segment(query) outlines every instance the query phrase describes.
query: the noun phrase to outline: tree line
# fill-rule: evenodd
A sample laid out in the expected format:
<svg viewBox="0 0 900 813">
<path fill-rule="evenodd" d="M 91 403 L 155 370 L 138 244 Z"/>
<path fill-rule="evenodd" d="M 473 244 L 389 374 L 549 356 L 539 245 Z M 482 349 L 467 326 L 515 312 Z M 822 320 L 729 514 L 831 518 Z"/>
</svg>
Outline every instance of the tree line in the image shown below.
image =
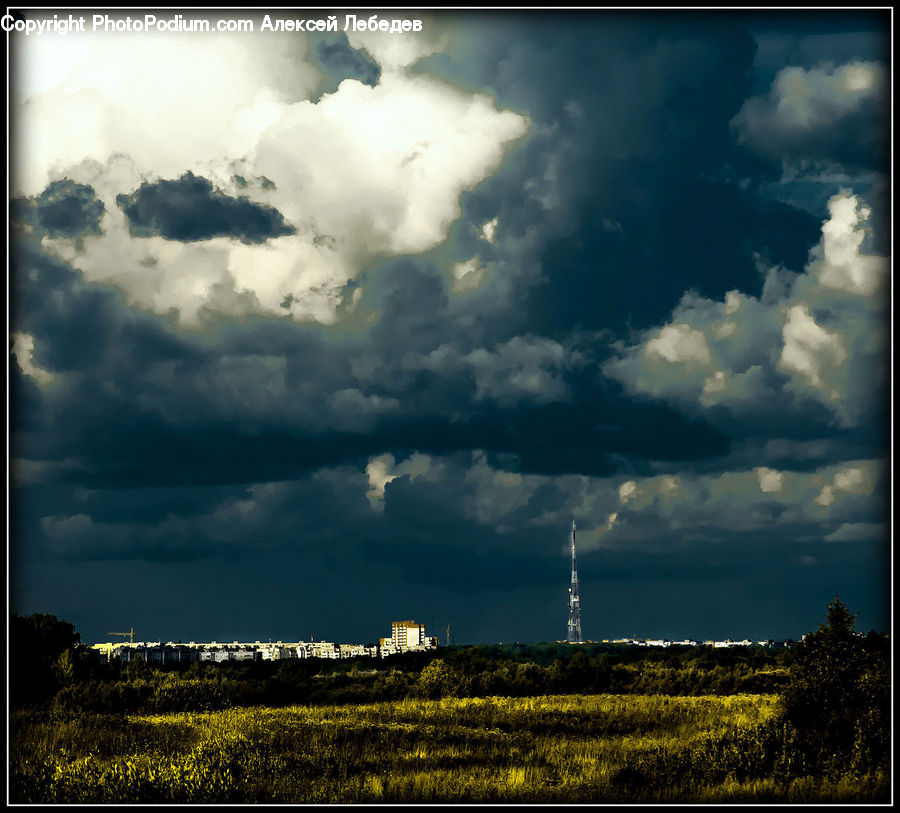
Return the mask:
<svg viewBox="0 0 900 813">
<path fill-rule="evenodd" d="M 673 647 L 663 650 L 608 644 L 519 644 L 440 647 L 437 651 L 400 653 L 379 660 L 363 657 L 335 661 L 327 659 L 292 659 L 266 661 L 148 665 L 140 656 L 130 663 L 100 661 L 95 651 L 83 645 L 72 624 L 44 614 L 11 618 L 11 706 L 51 706 L 60 710 L 127 711 L 186 711 L 247 705 L 332 704 L 387 701 L 409 698 L 512 696 L 579 693 L 692 695 L 775 694 L 787 684 L 791 651 L 770 652 L 761 648 L 714 650 L 704 647 Z"/>
</svg>

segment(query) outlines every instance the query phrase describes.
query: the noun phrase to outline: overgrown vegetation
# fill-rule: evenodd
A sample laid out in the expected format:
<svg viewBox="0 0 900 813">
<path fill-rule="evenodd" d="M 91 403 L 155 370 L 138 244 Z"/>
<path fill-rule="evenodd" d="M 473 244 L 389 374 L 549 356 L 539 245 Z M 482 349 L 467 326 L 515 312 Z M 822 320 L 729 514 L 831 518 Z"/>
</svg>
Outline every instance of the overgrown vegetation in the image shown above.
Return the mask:
<svg viewBox="0 0 900 813">
<path fill-rule="evenodd" d="M 339 802 L 838 801 L 885 801 L 889 794 L 890 649 L 884 635 L 857 636 L 852 614 L 835 598 L 826 621 L 792 653 L 757 650 L 638 650 L 619 647 L 557 645 L 449 648 L 377 661 L 295 661 L 191 665 L 187 668 L 153 669 L 142 662 L 103 664 L 71 645 L 49 660 L 47 648 L 29 669 L 46 672 L 45 697 L 20 700 L 10 718 L 11 800 L 22 802 Z"/>
<path fill-rule="evenodd" d="M 12 718 L 12 799 L 27 802 L 461 802 L 718 801 L 857 801 L 883 798 L 888 783 L 881 773 L 836 778 L 792 775 L 777 746 L 778 729 L 769 727 L 778 701 L 772 696 L 701 697 L 572 695 L 529 698 L 455 698 L 337 706 L 235 709 L 215 712 L 154 715 L 71 715 L 48 712 L 20 712 Z"/>
</svg>

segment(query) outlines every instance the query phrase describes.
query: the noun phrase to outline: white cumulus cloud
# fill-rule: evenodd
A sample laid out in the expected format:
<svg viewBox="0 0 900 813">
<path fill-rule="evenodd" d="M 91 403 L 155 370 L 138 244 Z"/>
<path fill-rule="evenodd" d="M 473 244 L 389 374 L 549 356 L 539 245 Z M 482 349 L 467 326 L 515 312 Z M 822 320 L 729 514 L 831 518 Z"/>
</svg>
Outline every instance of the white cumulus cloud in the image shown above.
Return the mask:
<svg viewBox="0 0 900 813">
<path fill-rule="evenodd" d="M 52 179 L 67 178 L 92 185 L 106 205 L 100 233 L 83 241 L 45 240 L 45 245 L 79 267 L 87 280 L 117 286 L 132 306 L 175 317 L 183 326 L 203 325 L 219 315 L 242 316 L 258 314 L 331 324 L 352 304 L 346 284 L 378 259 L 424 252 L 442 243 L 460 212 L 460 196 L 496 171 L 510 148 L 527 131 L 528 119 L 512 111 L 498 110 L 490 96 L 461 90 L 426 74 L 409 72 L 404 68 L 439 45 L 411 34 L 351 37 L 386 68 L 375 88 L 351 79 L 313 103 L 319 73 L 307 60 L 308 39 L 296 31 L 285 36 L 269 34 L 90 36 L 69 59 L 57 59 L 52 74 L 31 79 L 14 114 L 23 150 L 17 157 L 16 193 L 36 196 Z M 277 209 L 295 232 L 255 246 L 227 236 L 182 243 L 160 237 L 134 237 L 115 196 L 134 192 L 144 181 L 175 180 L 188 171 L 210 180 L 221 193 Z M 24 43 L 25 59 L 31 65 L 37 56 L 30 41 Z M 64 49 L 69 38 L 54 38 Z"/>
<path fill-rule="evenodd" d="M 12 344 L 10 352 L 15 356 L 17 364 L 22 373 L 29 376 L 40 385 L 47 385 L 55 379 L 55 375 L 37 365 L 34 360 L 34 337 L 28 333 L 19 331 L 11 333 Z"/>
<path fill-rule="evenodd" d="M 644 351 L 647 356 L 656 356 L 672 363 L 682 363 L 689 365 L 705 366 L 709 364 L 712 358 L 708 344 L 704 333 L 684 323 L 676 323 L 662 328 L 656 336 L 648 341 Z"/>
<path fill-rule="evenodd" d="M 406 459 L 398 463 L 390 452 L 368 458 L 366 473 L 370 488 L 365 494 L 374 511 L 383 511 L 384 507 L 385 491 L 387 484 L 402 476 L 408 476 L 413 480 L 439 471 L 439 466 L 433 466 L 432 458 L 428 455 L 416 452 Z"/>
<path fill-rule="evenodd" d="M 776 470 L 766 467 L 758 467 L 755 470 L 759 483 L 760 490 L 766 493 L 776 493 L 782 490 L 784 482 L 784 474 Z"/>
<path fill-rule="evenodd" d="M 823 389 L 822 377 L 828 371 L 841 367 L 849 357 L 841 336 L 818 325 L 806 305 L 801 303 L 790 307 L 783 330 L 784 343 L 779 361 L 779 366 L 790 373 L 803 379 L 808 386 L 818 389 Z M 830 388 L 827 396 L 833 400 L 839 397 L 839 391 Z"/>
<path fill-rule="evenodd" d="M 630 391 L 671 400 L 693 412 L 722 406 L 738 417 L 775 410 L 796 410 L 811 398 L 827 406 L 844 425 L 857 425 L 874 406 L 874 396 L 886 381 L 882 350 L 887 340 L 885 295 L 891 259 L 861 251 L 869 212 L 853 194 L 845 193 L 832 197 L 820 242 L 811 249 L 809 262 L 802 274 L 789 274 L 780 269 L 770 269 L 760 298 L 737 291 L 727 291 L 724 301 L 713 301 L 688 291 L 673 312 L 670 323 L 644 331 L 635 345 L 618 344 L 616 354 L 605 363 L 603 372 L 622 381 Z"/>
<path fill-rule="evenodd" d="M 853 61 L 840 66 L 823 64 L 810 68 L 795 66 L 784 67 L 777 74 L 768 93 L 748 99 L 731 122 L 739 141 L 759 151 L 781 159 L 783 163 L 801 167 L 812 162 L 826 165 L 838 163 L 847 156 L 846 144 L 868 138 L 862 150 L 871 145 L 872 129 L 861 116 L 878 114 L 885 98 L 888 79 L 886 67 L 878 62 Z"/>
</svg>

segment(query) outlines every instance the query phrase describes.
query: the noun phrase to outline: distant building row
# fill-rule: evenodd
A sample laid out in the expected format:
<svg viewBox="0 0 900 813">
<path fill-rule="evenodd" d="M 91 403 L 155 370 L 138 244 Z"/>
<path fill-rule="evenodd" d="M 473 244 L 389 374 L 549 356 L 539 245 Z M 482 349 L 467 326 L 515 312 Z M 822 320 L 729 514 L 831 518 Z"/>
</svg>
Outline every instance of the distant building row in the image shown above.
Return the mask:
<svg viewBox="0 0 900 813">
<path fill-rule="evenodd" d="M 197 661 L 204 662 L 275 660 L 314 658 L 337 659 L 359 657 L 381 657 L 411 651 L 425 651 L 437 648 L 438 638 L 425 636 L 425 626 L 411 621 L 401 621 L 392 623 L 392 637 L 381 638 L 378 645 L 340 644 L 325 641 L 288 643 L 281 642 L 223 643 L 214 641 L 209 643 L 111 642 L 94 644 L 93 648 L 102 659 L 109 660 L 117 658 L 124 662 L 129 662 L 140 656 L 149 664 L 166 664 Z"/>
<path fill-rule="evenodd" d="M 685 639 L 677 641 L 673 641 L 666 639 L 644 639 L 622 638 L 611 640 L 604 640 L 603 643 L 623 644 L 637 646 L 657 647 L 684 646 L 694 647 L 699 646 L 707 646 L 715 648 L 743 647 L 756 646 L 771 649 L 788 649 L 794 647 L 795 643 L 792 639 L 773 640 L 773 639 L 754 641 L 747 639 L 736 641 L 729 639 L 719 641 L 709 640 L 701 642 L 691 639 Z"/>
</svg>

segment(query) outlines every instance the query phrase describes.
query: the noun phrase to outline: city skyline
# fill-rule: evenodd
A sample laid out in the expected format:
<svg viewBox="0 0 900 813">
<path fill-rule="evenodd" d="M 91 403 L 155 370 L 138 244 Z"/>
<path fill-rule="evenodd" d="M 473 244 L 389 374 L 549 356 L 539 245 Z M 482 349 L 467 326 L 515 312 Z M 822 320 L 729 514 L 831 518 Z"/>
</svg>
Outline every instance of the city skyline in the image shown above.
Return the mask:
<svg viewBox="0 0 900 813">
<path fill-rule="evenodd" d="M 379 639 L 385 619 L 414 618 L 462 643 L 555 641 L 565 637 L 568 526 L 577 521 L 580 620 L 588 638 L 796 638 L 816 627 L 836 593 L 857 616 L 859 630 L 890 626 L 890 80 L 890 10 L 378 12 L 375 29 L 306 9 L 303 27 L 272 24 L 295 13 L 211 10 L 174 14 L 156 9 L 154 25 L 67 31 L 10 32 L 9 489 L 9 611 L 57 614 L 93 641 L 109 630 L 154 630 L 154 639 Z M 205 33 L 181 25 L 193 17 L 210 23 Z M 109 14 L 146 23 L 138 9 Z"/>
</svg>

